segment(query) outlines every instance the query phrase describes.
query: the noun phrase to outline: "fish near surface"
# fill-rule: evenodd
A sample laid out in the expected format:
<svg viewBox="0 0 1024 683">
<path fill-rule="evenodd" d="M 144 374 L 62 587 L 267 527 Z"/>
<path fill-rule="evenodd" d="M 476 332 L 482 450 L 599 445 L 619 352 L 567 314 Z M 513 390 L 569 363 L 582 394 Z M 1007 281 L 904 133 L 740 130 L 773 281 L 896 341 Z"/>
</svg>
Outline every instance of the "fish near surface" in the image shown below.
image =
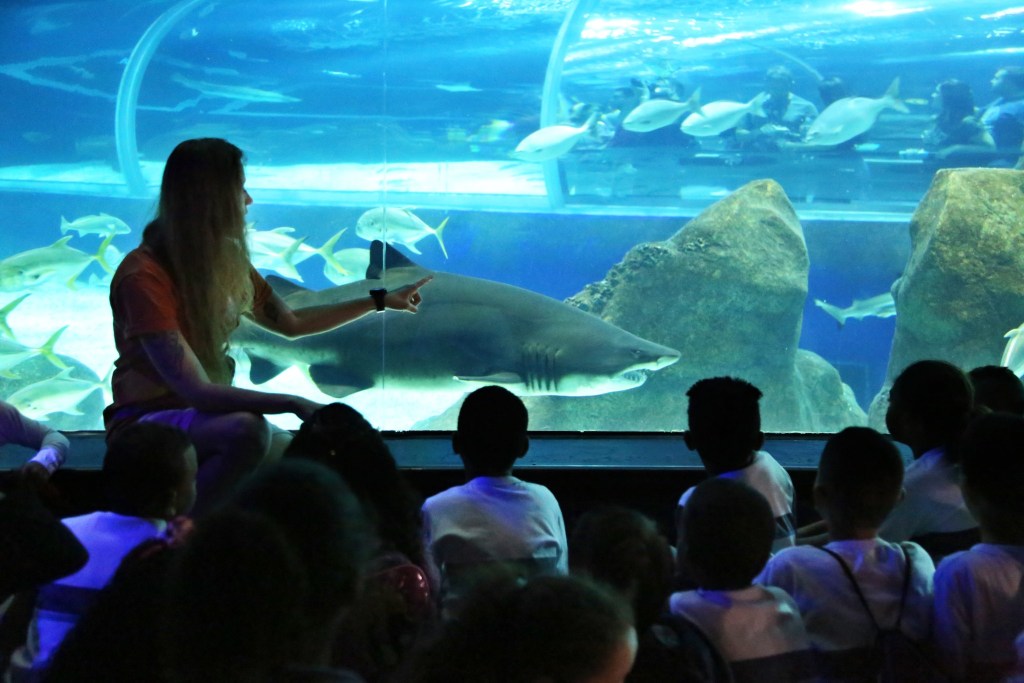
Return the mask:
<svg viewBox="0 0 1024 683">
<path fill-rule="evenodd" d="M 691 113 L 680 125 L 680 130 L 686 134 L 698 137 L 707 137 L 717 135 L 737 126 L 746 115 L 765 116 L 763 105 L 769 97 L 768 93 L 760 93 L 747 103 L 724 100 L 715 101 L 702 105 L 700 112 Z"/>
<path fill-rule="evenodd" d="M 841 144 L 869 130 L 875 123 L 880 113 L 886 109 L 892 109 L 907 113 L 908 109 L 898 96 L 900 80 L 896 78 L 892 82 L 884 95 L 876 99 L 861 97 L 851 97 L 839 99 L 828 106 L 811 124 L 805 136 L 805 143 L 815 145 L 828 146 Z"/>
<path fill-rule="evenodd" d="M 553 125 L 542 128 L 529 135 L 521 141 L 511 155 L 516 159 L 529 162 L 542 162 L 556 158 L 568 152 L 586 135 L 597 118 L 595 113 L 582 126 L 576 127 L 565 125 Z"/>
<path fill-rule="evenodd" d="M 97 261 L 108 273 L 113 271 L 105 259 L 105 253 L 109 246 L 109 239 L 103 242 L 96 254 L 90 255 L 67 245 L 73 236 L 67 235 L 51 245 L 21 252 L 0 261 L 0 291 L 19 291 L 40 285 L 55 278 L 61 280 L 69 287 L 74 287 L 74 281 L 93 261 Z"/>
<path fill-rule="evenodd" d="M 360 237 L 369 241 L 378 240 L 392 244 L 402 244 L 415 254 L 421 253 L 415 245 L 427 235 L 433 235 L 437 240 L 446 259 L 448 255 L 442 239 L 442 232 L 448 221 L 447 216 L 437 228 L 432 228 L 417 216 L 407 209 L 392 207 L 379 207 L 365 211 L 357 221 L 356 234 Z"/>
<path fill-rule="evenodd" d="M 622 123 L 622 129 L 632 132 L 649 132 L 670 125 L 686 112 L 703 112 L 700 103 L 700 89 L 698 88 L 687 101 L 683 102 L 665 99 L 650 99 L 641 103 L 628 113 Z"/>
<path fill-rule="evenodd" d="M 468 392 L 482 385 L 499 384 L 520 395 L 587 396 L 641 387 L 648 374 L 678 361 L 678 351 L 643 339 L 572 306 L 534 292 L 498 282 L 419 268 L 393 248 L 374 242 L 367 280 L 318 291 L 306 290 L 293 285 L 287 294 L 281 288 L 289 283 L 271 281 L 290 305 L 299 308 L 364 297 L 368 289 L 376 287 L 395 289 L 433 273 L 434 279 L 424 287 L 424 301 L 416 315 L 393 311 L 366 316 L 328 332 L 287 340 L 245 319 L 231 340 L 251 358 L 251 381 L 261 384 L 292 365 L 308 367 L 311 380 L 325 393 L 338 398 L 372 388 L 420 392 Z"/>
</svg>

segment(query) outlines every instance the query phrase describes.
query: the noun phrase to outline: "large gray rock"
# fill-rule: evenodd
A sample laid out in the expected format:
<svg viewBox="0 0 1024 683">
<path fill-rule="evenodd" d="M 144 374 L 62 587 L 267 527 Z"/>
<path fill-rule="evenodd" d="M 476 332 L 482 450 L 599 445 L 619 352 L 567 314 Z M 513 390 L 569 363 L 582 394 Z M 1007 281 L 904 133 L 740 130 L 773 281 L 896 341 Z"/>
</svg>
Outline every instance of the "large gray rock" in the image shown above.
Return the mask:
<svg viewBox="0 0 1024 683">
<path fill-rule="evenodd" d="M 769 432 L 832 431 L 866 419 L 833 367 L 811 352 L 797 350 L 806 295 L 809 262 L 802 229 L 794 210 L 778 182 L 763 180 L 750 183 L 701 213 L 667 241 L 636 245 L 601 281 L 587 286 L 569 302 L 637 335 L 679 350 L 683 356 L 678 364 L 653 374 L 643 388 L 585 398 L 541 397 L 528 399 L 532 429 L 649 431 L 685 429 L 686 391 L 698 379 L 724 375 L 739 376 L 759 386 L 766 395 L 762 402 L 763 427 Z"/>
<path fill-rule="evenodd" d="M 940 169 L 910 222 L 911 253 L 902 276 L 892 287 L 897 311 L 895 335 L 884 387 L 871 406 L 871 424 L 881 426 L 889 385 L 906 366 L 921 359 L 944 359 L 966 370 L 983 365 L 998 364 L 1006 342 L 1004 334 L 1024 322 L 1024 172 L 1002 169 Z"/>
</svg>

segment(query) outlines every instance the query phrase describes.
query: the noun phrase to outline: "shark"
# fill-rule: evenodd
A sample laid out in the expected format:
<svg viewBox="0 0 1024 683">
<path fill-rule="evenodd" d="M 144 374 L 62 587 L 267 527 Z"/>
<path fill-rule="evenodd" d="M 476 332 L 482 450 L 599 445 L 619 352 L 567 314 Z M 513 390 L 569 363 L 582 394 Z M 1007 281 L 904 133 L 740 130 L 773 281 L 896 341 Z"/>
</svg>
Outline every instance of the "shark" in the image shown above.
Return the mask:
<svg viewBox="0 0 1024 683">
<path fill-rule="evenodd" d="M 416 315 L 391 310 L 368 316 L 326 332 L 290 340 L 265 329 L 244 318 L 231 343 L 245 352 L 250 362 L 250 381 L 260 385 L 292 366 L 302 366 L 321 392 L 339 399 L 371 388 L 415 392 L 467 392 L 484 385 L 498 384 L 519 395 L 588 396 L 639 388 L 650 373 L 676 363 L 681 356 L 677 350 L 639 337 L 596 316 L 539 293 L 495 281 L 424 269 L 390 246 L 374 240 L 366 279 L 322 290 L 309 290 L 272 276 L 267 279 L 288 304 L 296 309 L 363 297 L 370 288 L 396 289 L 431 274 L 434 278 L 422 289 L 425 300 Z"/>
<path fill-rule="evenodd" d="M 302 101 L 300 99 L 274 91 L 247 86 L 208 82 L 190 79 L 180 74 L 173 74 L 171 80 L 187 88 L 198 91 L 202 95 L 247 102 L 280 103 L 289 103 Z"/>
<path fill-rule="evenodd" d="M 856 299 L 846 308 L 837 307 L 819 299 L 813 300 L 816 305 L 838 321 L 839 326 L 843 327 L 848 319 L 860 320 L 869 317 L 888 318 L 896 315 L 895 302 L 891 293 L 887 292 L 867 299 Z"/>
</svg>

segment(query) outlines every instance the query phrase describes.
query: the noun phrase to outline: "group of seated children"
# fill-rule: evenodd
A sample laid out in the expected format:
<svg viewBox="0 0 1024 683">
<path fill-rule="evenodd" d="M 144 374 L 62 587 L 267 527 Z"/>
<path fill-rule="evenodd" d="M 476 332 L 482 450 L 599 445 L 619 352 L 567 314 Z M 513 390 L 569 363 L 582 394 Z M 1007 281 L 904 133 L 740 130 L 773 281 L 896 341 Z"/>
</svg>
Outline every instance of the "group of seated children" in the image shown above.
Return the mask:
<svg viewBox="0 0 1024 683">
<path fill-rule="evenodd" d="M 476 390 L 463 403 L 451 444 L 464 463 L 466 482 L 421 501 L 400 473 L 381 435 L 354 410 L 338 403 L 323 408 L 302 425 L 281 462 L 261 468 L 192 525 L 181 522 L 195 496 L 195 453 L 182 431 L 152 423 L 134 425 L 111 439 L 103 466 L 109 509 L 64 520 L 65 537 L 31 530 L 65 551 L 45 557 L 29 552 L 38 545 L 4 521 L 0 575 L 8 594 L 35 585 L 15 600 L 30 600 L 30 626 L 10 661 L 4 681 L 136 681 L 175 682 L 480 681 L 592 683 L 631 681 L 1002 681 L 1019 672 L 1017 647 L 1024 646 L 1024 421 L 1019 411 L 1024 392 L 1016 376 L 991 369 L 969 376 L 946 362 L 922 361 L 909 366 L 892 384 L 886 423 L 894 438 L 909 447 L 914 461 L 907 467 L 892 440 L 867 427 L 849 427 L 827 440 L 812 491 L 820 522 L 797 529 L 791 476 L 763 449 L 758 388 L 737 378 L 700 380 L 689 391 L 687 443 L 700 456 L 710 478 L 683 493 L 675 514 L 677 543 L 673 549 L 654 521 L 632 509 L 604 505 L 579 516 L 568 539 L 559 503 L 549 489 L 513 476 L 514 463 L 528 451 L 528 412 L 520 399 L 496 385 Z M 0 643 L 8 638 L 13 606 L 5 614 Z"/>
</svg>

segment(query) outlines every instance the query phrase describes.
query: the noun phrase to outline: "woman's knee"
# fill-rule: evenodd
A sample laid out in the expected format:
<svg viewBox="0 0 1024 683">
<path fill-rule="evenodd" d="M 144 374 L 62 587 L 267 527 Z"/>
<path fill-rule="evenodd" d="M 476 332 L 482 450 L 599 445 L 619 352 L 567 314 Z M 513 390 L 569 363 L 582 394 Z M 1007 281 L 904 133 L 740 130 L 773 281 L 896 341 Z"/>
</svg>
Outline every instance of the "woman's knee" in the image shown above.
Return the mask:
<svg viewBox="0 0 1024 683">
<path fill-rule="evenodd" d="M 269 423 L 260 414 L 245 412 L 236 412 L 219 415 L 205 422 L 195 434 L 194 439 L 201 457 L 204 452 L 231 452 L 234 457 L 250 460 L 255 464 L 263 460 L 266 456 L 271 444 L 271 432 Z"/>
</svg>

